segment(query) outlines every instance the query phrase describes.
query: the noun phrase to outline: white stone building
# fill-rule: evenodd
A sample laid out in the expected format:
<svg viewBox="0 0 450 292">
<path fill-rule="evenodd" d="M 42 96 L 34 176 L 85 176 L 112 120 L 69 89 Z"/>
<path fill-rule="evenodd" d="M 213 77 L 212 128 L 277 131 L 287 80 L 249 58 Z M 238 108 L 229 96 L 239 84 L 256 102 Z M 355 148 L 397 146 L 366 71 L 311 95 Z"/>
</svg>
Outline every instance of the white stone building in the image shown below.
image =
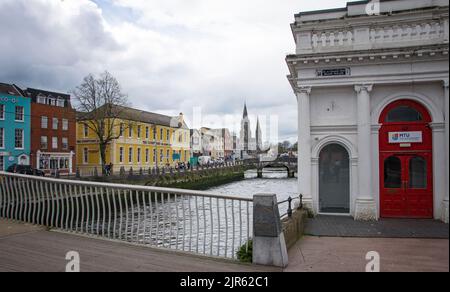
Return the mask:
<svg viewBox="0 0 450 292">
<path fill-rule="evenodd" d="M 304 196 L 305 203 L 316 213 L 349 214 L 360 220 L 376 220 L 380 218 L 435 218 L 448 222 L 449 186 L 449 84 L 449 2 L 445 0 L 393 0 L 377 2 L 362 1 L 349 3 L 346 8 L 302 13 L 295 16 L 295 22 L 291 26 L 297 47 L 296 54 L 287 56 L 287 63 L 290 71 L 289 80 L 298 100 L 299 122 L 299 190 Z"/>
</svg>

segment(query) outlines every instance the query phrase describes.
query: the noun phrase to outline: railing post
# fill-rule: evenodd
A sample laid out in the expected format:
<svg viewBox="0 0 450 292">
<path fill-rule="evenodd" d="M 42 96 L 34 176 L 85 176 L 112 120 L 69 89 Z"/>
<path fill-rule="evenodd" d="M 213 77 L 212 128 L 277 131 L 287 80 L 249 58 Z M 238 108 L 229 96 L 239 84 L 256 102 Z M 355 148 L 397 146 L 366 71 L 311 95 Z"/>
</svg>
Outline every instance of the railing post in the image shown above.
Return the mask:
<svg viewBox="0 0 450 292">
<path fill-rule="evenodd" d="M 281 267 L 287 267 L 288 263 L 288 258 L 287 249 L 283 232 L 276 195 L 270 194 L 259 194 L 254 196 L 254 226 L 253 230 L 254 234 L 253 241 L 253 264 L 267 265 Z"/>
</svg>

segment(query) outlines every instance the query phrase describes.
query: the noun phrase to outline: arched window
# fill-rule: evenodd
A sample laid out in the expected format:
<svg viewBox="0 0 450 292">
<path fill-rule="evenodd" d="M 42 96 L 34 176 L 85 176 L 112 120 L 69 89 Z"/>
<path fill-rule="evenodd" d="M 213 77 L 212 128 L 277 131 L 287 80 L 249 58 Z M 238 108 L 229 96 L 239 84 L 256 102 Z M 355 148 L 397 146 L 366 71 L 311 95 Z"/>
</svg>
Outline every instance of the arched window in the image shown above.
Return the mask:
<svg viewBox="0 0 450 292">
<path fill-rule="evenodd" d="M 388 112 L 385 122 L 391 123 L 398 122 L 416 122 L 423 121 L 423 118 L 421 113 L 414 108 L 410 107 L 411 106 L 403 105 L 405 106 L 400 106 L 393 109 Z"/>
<path fill-rule="evenodd" d="M 402 164 L 400 158 L 393 156 L 391 156 L 385 160 L 384 167 L 384 187 L 386 188 L 397 189 L 401 188 L 402 180 Z"/>
</svg>

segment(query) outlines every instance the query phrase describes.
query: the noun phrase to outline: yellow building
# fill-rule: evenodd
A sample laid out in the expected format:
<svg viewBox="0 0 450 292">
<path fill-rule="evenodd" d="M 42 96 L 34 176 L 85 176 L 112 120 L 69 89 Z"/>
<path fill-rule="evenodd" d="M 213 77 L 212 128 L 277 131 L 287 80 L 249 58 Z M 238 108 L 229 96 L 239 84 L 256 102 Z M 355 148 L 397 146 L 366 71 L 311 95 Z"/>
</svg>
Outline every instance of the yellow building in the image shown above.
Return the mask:
<svg viewBox="0 0 450 292">
<path fill-rule="evenodd" d="M 113 172 L 118 173 L 122 167 L 128 172 L 132 168 L 136 173 L 142 168 L 145 172 L 150 168 L 166 166 L 174 166 L 179 162 L 183 162 L 187 163 L 190 159 L 190 130 L 187 126 L 182 115 L 175 117 L 171 117 L 124 107 L 114 107 L 119 113 L 119 118 L 111 119 L 110 124 L 114 123 L 111 128 L 114 135 L 118 139 L 114 139 L 108 145 L 106 149 L 106 164 L 113 163 Z M 88 126 L 89 121 L 84 118 L 79 118 L 77 124 L 77 166 L 80 171 L 81 175 L 92 175 L 95 169 L 101 174 L 101 157 L 99 149 L 99 140 L 95 132 Z"/>
</svg>

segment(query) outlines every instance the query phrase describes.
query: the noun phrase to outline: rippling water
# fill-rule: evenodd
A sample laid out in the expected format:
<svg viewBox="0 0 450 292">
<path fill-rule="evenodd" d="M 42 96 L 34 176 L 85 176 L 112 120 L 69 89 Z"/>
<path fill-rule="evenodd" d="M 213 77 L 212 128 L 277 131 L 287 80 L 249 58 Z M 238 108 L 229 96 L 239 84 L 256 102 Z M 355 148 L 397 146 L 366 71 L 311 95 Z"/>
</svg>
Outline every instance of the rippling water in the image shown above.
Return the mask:
<svg viewBox="0 0 450 292">
<path fill-rule="evenodd" d="M 252 204 L 230 200 L 195 197 L 184 197 L 165 194 L 149 194 L 145 195 L 137 194 L 123 204 L 123 211 L 112 215 L 111 224 L 108 215 L 106 227 L 94 221 L 90 224 L 92 233 L 105 231 L 109 236 L 115 236 L 127 241 L 143 244 L 225 257 L 234 257 L 239 247 L 245 244 L 252 234 L 252 218 L 253 208 Z M 235 196 L 252 198 L 256 194 L 276 194 L 279 202 L 285 200 L 290 196 L 294 198 L 298 196 L 296 179 L 290 179 L 285 171 L 281 169 L 264 170 L 262 179 L 257 178 L 256 170 L 247 172 L 244 180 L 212 188 L 207 192 L 229 196 Z M 281 204 L 280 209 L 280 215 L 286 214 L 288 204 Z"/>
</svg>

